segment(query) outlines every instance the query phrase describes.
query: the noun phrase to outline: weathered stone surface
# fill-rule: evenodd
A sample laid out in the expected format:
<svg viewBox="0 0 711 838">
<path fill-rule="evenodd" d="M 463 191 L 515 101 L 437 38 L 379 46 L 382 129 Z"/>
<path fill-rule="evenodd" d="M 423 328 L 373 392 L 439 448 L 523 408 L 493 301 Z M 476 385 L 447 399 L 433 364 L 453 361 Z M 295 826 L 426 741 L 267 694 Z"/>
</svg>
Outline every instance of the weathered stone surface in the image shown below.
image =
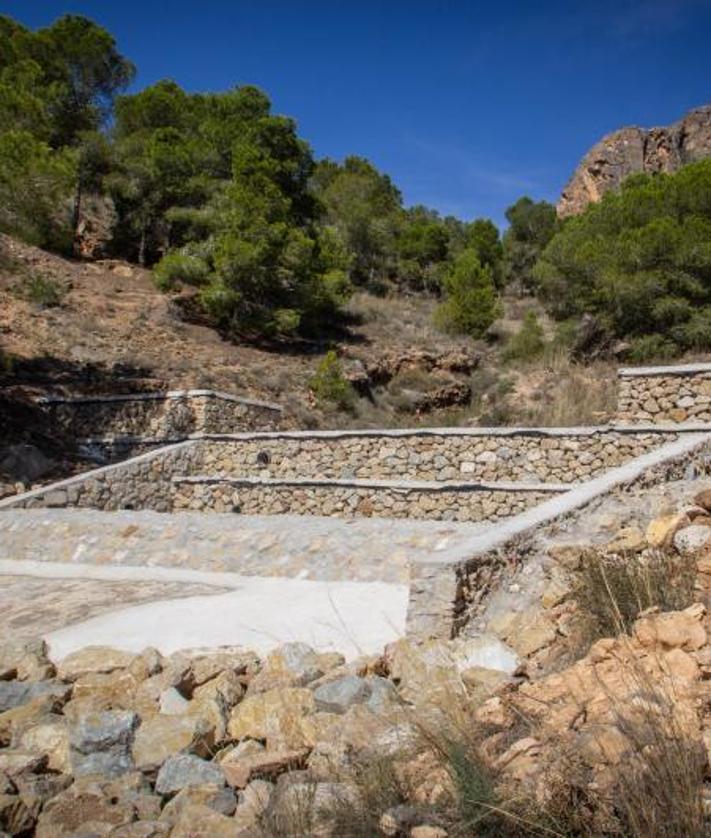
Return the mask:
<svg viewBox="0 0 711 838">
<path fill-rule="evenodd" d="M 225 785 L 224 772 L 219 764 L 205 760 L 191 754 L 177 754 L 167 758 L 159 770 L 155 787 L 157 792 L 164 795 L 174 793 L 187 786 L 196 786 L 208 784 Z"/>
<path fill-rule="evenodd" d="M 111 780 L 89 776 L 76 779 L 71 786 L 47 802 L 38 820 L 36 834 L 38 838 L 53 838 L 83 835 L 105 835 L 120 826 L 128 825 L 137 820 L 158 820 L 160 812 L 160 799 L 151 793 L 150 787 L 142 776 L 134 773 Z"/>
<path fill-rule="evenodd" d="M 35 820 L 31 812 L 19 796 L 14 794 L 4 794 L 0 793 L 0 830 L 3 830 L 4 834 L 13 836 L 30 834 L 35 822 Z"/>
<path fill-rule="evenodd" d="M 112 648 L 99 646 L 87 646 L 76 652 L 67 655 L 61 662 L 58 668 L 59 678 L 70 681 L 76 681 L 80 676 L 92 673 L 108 673 L 114 670 L 129 667 L 136 654 Z"/>
<path fill-rule="evenodd" d="M 643 647 L 658 646 L 664 649 L 673 649 L 678 648 L 687 651 L 693 651 L 701 648 L 706 643 L 707 635 L 703 623 L 705 612 L 703 605 L 696 604 L 685 610 L 659 614 L 653 614 L 639 619 L 634 626 L 634 636 Z"/>
<path fill-rule="evenodd" d="M 247 697 L 233 710 L 229 720 L 228 731 L 231 738 L 238 740 L 247 737 L 258 739 L 266 739 L 269 748 L 278 748 L 285 747 L 289 749 L 299 748 L 307 743 L 300 724 L 302 719 L 315 710 L 315 701 L 311 691 L 304 688 L 285 688 L 271 690 L 267 692 Z"/>
<path fill-rule="evenodd" d="M 673 539 L 674 546 L 681 554 L 687 554 L 696 553 L 708 544 L 711 539 L 711 527 L 698 524 L 694 524 L 680 529 L 675 533 Z"/>
<path fill-rule="evenodd" d="M 133 762 L 131 750 L 135 731 L 139 723 L 139 718 L 135 713 L 127 711 L 93 713 L 79 719 L 70 729 L 72 773 L 77 776 L 93 774 L 101 774 L 107 776 L 116 776 L 133 770 Z"/>
<path fill-rule="evenodd" d="M 70 751 L 70 735 L 69 728 L 64 717 L 57 715 L 48 715 L 26 729 L 19 740 L 20 747 L 39 756 L 47 756 L 47 766 L 50 770 L 65 773 L 72 773 L 72 765 Z"/>
<path fill-rule="evenodd" d="M 366 680 L 354 675 L 348 675 L 319 686 L 314 692 L 314 699 L 318 710 L 335 713 L 344 713 L 351 705 L 367 702 L 371 694 L 371 688 Z"/>
<path fill-rule="evenodd" d="M 711 156 L 711 107 L 702 107 L 689 112 L 678 122 L 666 127 L 647 129 L 635 127 L 626 127 L 607 135 L 587 153 L 564 189 L 557 207 L 559 216 L 564 217 L 581 213 L 589 203 L 599 201 L 606 192 L 617 188 L 628 175 L 644 172 L 674 172 L 685 164 Z"/>
<path fill-rule="evenodd" d="M 238 826 L 234 819 L 221 814 L 209 806 L 193 804 L 185 807 L 182 811 L 175 825 L 170 834 L 171 838 L 220 838 L 236 838 L 240 835 Z"/>
<path fill-rule="evenodd" d="M 273 778 L 287 771 L 303 768 L 309 752 L 308 749 L 263 751 L 252 754 L 233 758 L 227 757 L 221 764 L 227 783 L 234 788 L 245 788 L 254 778 Z"/>
<path fill-rule="evenodd" d="M 207 756 L 214 744 L 214 729 L 206 725 L 202 720 L 187 716 L 157 716 L 144 720 L 136 732 L 132 751 L 135 764 L 140 770 L 150 772 L 159 769 L 168 757 L 181 753 L 192 753 L 202 757 Z"/>
<path fill-rule="evenodd" d="M 71 693 L 71 686 L 59 681 L 48 680 L 50 681 L 0 681 L 0 714 L 41 697 L 48 696 L 62 701 Z"/>
<path fill-rule="evenodd" d="M 5 750 L 0 750 L 0 777 L 4 773 L 10 778 L 23 773 L 33 773 L 45 769 L 48 761 L 47 756 L 20 749 L 7 749 Z"/>
<path fill-rule="evenodd" d="M 185 808 L 196 805 L 209 807 L 219 814 L 229 817 L 233 815 L 236 809 L 237 801 L 235 794 L 230 788 L 225 787 L 223 783 L 205 783 L 197 785 L 187 785 L 179 790 L 177 794 L 166 804 L 161 813 L 160 821 L 173 825 L 179 820 Z"/>
<path fill-rule="evenodd" d="M 55 669 L 48 657 L 47 645 L 43 640 L 17 641 L 8 640 L 0 644 L 0 680 L 4 681 L 16 679 L 22 681 L 28 680 L 33 681 L 49 679 L 55 675 Z"/>
<path fill-rule="evenodd" d="M 170 715 L 181 715 L 186 712 L 189 704 L 188 700 L 181 695 L 175 687 L 169 687 L 160 694 L 159 706 L 161 714 Z"/>
</svg>

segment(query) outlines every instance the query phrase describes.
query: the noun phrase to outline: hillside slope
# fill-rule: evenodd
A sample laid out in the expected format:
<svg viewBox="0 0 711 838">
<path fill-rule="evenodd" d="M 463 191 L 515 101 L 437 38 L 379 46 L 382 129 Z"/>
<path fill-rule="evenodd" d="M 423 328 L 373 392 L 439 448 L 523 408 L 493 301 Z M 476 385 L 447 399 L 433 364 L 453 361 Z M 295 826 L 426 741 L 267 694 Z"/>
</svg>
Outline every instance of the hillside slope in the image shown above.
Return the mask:
<svg viewBox="0 0 711 838">
<path fill-rule="evenodd" d="M 0 237 L 0 347 L 10 361 L 0 373 L 3 394 L 27 398 L 47 392 L 86 393 L 206 387 L 281 403 L 286 408 L 286 424 L 291 427 L 404 426 L 421 424 L 503 424 L 531 421 L 544 424 L 594 421 L 612 406 L 611 367 L 574 368 L 559 354 L 538 362 L 504 366 L 500 358 L 501 337 L 516 331 L 533 300 L 506 300 L 506 314 L 489 342 L 444 336 L 432 327 L 433 298 L 398 295 L 378 297 L 359 291 L 349 305 L 349 325 L 329 343 L 302 342 L 263 346 L 225 341 L 216 329 L 194 316 L 190 293 L 164 295 L 157 290 L 149 272 L 128 263 L 108 260 L 91 263 L 69 261 L 6 237 Z M 327 349 L 337 350 L 344 374 L 352 381 L 359 395 L 349 412 L 316 401 L 308 385 Z M 575 402 L 576 387 L 587 396 Z M 548 332 L 552 330 L 539 310 Z"/>
</svg>

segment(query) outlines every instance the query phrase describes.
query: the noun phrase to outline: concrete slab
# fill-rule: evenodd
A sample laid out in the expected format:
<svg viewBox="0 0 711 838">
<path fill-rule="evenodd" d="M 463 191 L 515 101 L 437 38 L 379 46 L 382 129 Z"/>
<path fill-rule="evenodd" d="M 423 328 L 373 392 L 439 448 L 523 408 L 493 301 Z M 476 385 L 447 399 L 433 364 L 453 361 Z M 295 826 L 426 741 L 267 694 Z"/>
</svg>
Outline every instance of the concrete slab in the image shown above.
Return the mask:
<svg viewBox="0 0 711 838">
<path fill-rule="evenodd" d="M 90 644 L 108 645 L 137 652 L 150 645 L 167 654 L 185 648 L 237 645 L 265 654 L 282 643 L 294 640 L 304 641 L 320 651 L 339 651 L 351 659 L 363 654 L 380 652 L 385 644 L 404 635 L 408 598 L 408 586 L 381 583 L 327 582 L 252 577 L 244 579 L 239 589 L 223 594 L 162 600 L 107 613 L 50 633 L 46 636 L 52 658 L 58 661 L 71 652 Z"/>
</svg>

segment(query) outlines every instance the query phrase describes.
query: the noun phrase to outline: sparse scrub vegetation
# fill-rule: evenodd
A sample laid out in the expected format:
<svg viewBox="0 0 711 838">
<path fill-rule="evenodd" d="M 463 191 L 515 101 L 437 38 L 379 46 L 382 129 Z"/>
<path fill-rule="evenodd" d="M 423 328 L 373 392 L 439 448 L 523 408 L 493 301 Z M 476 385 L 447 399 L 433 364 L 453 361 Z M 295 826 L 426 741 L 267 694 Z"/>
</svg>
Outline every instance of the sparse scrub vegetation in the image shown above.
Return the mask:
<svg viewBox="0 0 711 838">
<path fill-rule="evenodd" d="M 48 308 L 60 306 L 67 290 L 54 279 L 34 272 L 23 278 L 16 287 L 19 296 L 37 305 Z"/>
<path fill-rule="evenodd" d="M 575 596 L 587 641 L 591 643 L 600 638 L 629 633 L 634 622 L 640 614 L 650 608 L 657 608 L 662 611 L 682 610 L 693 602 L 696 576 L 696 561 L 694 556 L 683 555 L 667 550 L 655 549 L 637 553 L 626 553 L 619 555 L 607 555 L 591 549 L 582 556 L 578 586 Z"/>
</svg>

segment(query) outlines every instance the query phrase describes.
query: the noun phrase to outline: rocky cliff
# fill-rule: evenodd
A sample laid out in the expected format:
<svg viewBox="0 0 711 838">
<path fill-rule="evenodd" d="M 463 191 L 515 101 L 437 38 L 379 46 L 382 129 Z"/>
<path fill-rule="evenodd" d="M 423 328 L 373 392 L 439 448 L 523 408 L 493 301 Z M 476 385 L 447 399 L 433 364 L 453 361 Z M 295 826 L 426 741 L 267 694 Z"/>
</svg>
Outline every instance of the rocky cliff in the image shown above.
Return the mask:
<svg viewBox="0 0 711 838">
<path fill-rule="evenodd" d="M 672 172 L 686 164 L 711 156 L 711 106 L 706 106 L 691 111 L 679 121 L 669 126 L 646 129 L 635 127 L 626 127 L 607 135 L 587 153 L 564 189 L 557 207 L 558 215 L 562 217 L 578 214 L 584 210 L 589 203 L 599 201 L 608 190 L 617 188 L 628 175 L 643 172 Z"/>
</svg>

